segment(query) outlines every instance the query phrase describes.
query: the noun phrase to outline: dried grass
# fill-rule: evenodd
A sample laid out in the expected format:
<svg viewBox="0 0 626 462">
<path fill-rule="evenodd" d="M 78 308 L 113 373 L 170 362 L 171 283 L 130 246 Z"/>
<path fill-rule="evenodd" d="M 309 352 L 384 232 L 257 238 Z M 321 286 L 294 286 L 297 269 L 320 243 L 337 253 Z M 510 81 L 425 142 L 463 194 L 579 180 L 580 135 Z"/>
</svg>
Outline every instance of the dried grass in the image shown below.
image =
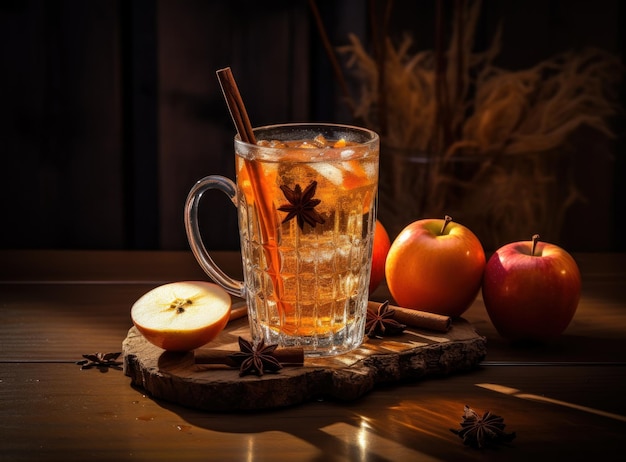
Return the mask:
<svg viewBox="0 0 626 462">
<path fill-rule="evenodd" d="M 500 68 L 493 63 L 500 52 L 501 28 L 497 30 L 489 47 L 483 52 L 474 52 L 474 36 L 481 6 L 481 1 L 461 2 L 454 15 L 449 45 L 442 55 L 433 50 L 413 52 L 414 43 L 408 34 L 396 45 L 384 36 L 384 63 L 380 64 L 355 35 L 349 35 L 349 45 L 338 48 L 339 53 L 347 57 L 347 68 L 360 84 L 357 100 L 352 101 L 353 117 L 373 129 L 384 131 L 381 163 L 398 162 L 384 159 L 386 149 L 423 154 L 433 160 L 426 175 L 408 164 L 391 168 L 405 177 L 386 179 L 395 183 L 387 193 L 395 195 L 408 185 L 408 200 L 420 206 L 423 215 L 448 211 L 452 208 L 450 201 L 463 201 L 462 209 L 469 215 L 479 216 L 486 220 L 491 230 L 502 228 L 526 229 L 530 226 L 542 226 L 548 216 L 559 227 L 566 208 L 581 197 L 574 184 L 566 185 L 564 195 L 557 203 L 550 202 L 557 179 L 554 157 L 560 154 L 572 134 L 581 127 L 589 126 L 609 137 L 613 136 L 609 120 L 618 110 L 618 85 L 622 77 L 622 66 L 618 58 L 607 52 L 592 48 L 566 52 L 541 62 L 529 69 L 513 71 Z M 477 164 L 469 177 L 459 177 L 451 163 L 469 155 Z M 391 207 L 396 214 L 406 213 L 407 204 L 396 197 L 381 198 L 384 207 Z M 510 159 L 523 158 L 518 165 Z M 508 239 L 501 235 L 492 239 Z"/>
<path fill-rule="evenodd" d="M 621 79 L 622 67 L 617 57 L 605 51 L 591 48 L 567 52 L 546 60 L 529 69 L 514 72 L 497 67 L 494 62 L 500 51 L 501 29 L 497 30 L 489 49 L 479 53 L 473 51 L 475 30 L 481 2 L 466 2 L 463 12 L 456 12 L 450 44 L 444 58 L 447 64 L 443 83 L 446 87 L 447 101 L 438 101 L 436 62 L 439 58 L 432 49 L 411 54 L 413 39 L 407 35 L 395 46 L 388 37 L 384 38 L 386 49 L 384 66 L 385 78 L 381 78 L 375 57 L 367 51 L 357 36 L 349 35 L 350 44 L 339 48 L 339 52 L 347 56 L 347 66 L 360 83 L 359 97 L 353 111 L 354 117 L 374 128 L 379 128 L 379 81 L 385 81 L 387 129 L 384 140 L 389 146 L 426 151 L 435 149 L 446 157 L 462 152 L 476 154 L 515 154 L 547 151 L 559 146 L 580 126 L 588 125 L 612 137 L 608 119 L 617 112 L 617 85 Z M 441 143 L 443 128 L 435 123 L 441 104 L 447 105 L 443 110 L 450 115 L 447 130 L 455 136 L 446 143 Z M 465 20 L 461 28 L 458 17 L 459 13 Z"/>
</svg>

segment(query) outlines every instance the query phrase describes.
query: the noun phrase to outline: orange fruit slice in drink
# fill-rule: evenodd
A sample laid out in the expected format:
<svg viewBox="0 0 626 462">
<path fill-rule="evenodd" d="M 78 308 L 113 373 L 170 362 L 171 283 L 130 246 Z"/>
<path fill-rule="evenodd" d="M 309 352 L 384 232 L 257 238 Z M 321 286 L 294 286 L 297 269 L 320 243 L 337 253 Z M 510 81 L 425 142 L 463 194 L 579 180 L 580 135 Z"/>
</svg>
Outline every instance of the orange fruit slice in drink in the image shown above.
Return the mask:
<svg viewBox="0 0 626 462">
<path fill-rule="evenodd" d="M 250 171 L 254 166 L 251 164 L 257 163 L 256 167 L 261 175 L 260 178 L 262 184 L 255 186 L 261 190 L 270 191 L 275 183 L 278 175 L 277 171 L 273 170 L 264 169 L 262 164 L 254 161 L 245 160 L 241 162 L 238 173 L 238 185 L 249 203 L 255 202 L 254 186 L 250 177 Z M 264 193 L 269 198 L 270 194 Z"/>
<path fill-rule="evenodd" d="M 358 188 L 370 184 L 371 182 L 365 170 L 361 161 L 356 160 L 342 161 L 342 166 L 344 170 L 344 177 L 343 186 L 348 190 Z"/>
</svg>

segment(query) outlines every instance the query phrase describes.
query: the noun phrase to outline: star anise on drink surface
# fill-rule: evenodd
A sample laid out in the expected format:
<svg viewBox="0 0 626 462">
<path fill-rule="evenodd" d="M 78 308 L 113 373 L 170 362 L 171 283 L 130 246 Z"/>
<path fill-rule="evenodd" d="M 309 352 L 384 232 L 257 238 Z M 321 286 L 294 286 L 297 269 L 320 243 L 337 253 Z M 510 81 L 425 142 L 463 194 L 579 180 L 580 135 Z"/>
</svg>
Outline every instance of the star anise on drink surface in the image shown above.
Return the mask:
<svg viewBox="0 0 626 462">
<path fill-rule="evenodd" d="M 368 309 L 367 312 L 365 332 L 369 338 L 379 338 L 386 335 L 398 335 L 402 333 L 407 326 L 393 319 L 395 312 L 395 310 L 389 308 L 389 302 L 385 300 L 378 308 L 377 312 Z"/>
<path fill-rule="evenodd" d="M 81 356 L 85 359 L 76 362 L 76 364 L 81 366 L 81 370 L 96 367 L 102 372 L 107 372 L 110 367 L 117 370 L 122 370 L 121 366 L 123 362 L 116 361 L 121 354 L 121 352 L 117 352 L 115 353 L 103 353 L 85 354 Z"/>
<path fill-rule="evenodd" d="M 285 223 L 296 217 L 298 226 L 303 230 L 305 222 L 314 228 L 317 223 L 321 224 L 325 223 L 325 219 L 315 210 L 315 207 L 320 204 L 321 200 L 314 198 L 318 181 L 313 181 L 302 191 L 301 185 L 295 184 L 293 191 L 285 185 L 281 185 L 280 187 L 285 197 L 289 203 L 280 206 L 277 210 L 288 213 L 281 223 Z"/>
<path fill-rule="evenodd" d="M 451 428 L 451 431 L 463 439 L 463 444 L 476 448 L 482 448 L 499 444 L 511 442 L 516 436 L 515 432 L 507 433 L 504 430 L 505 426 L 503 418 L 488 411 L 481 416 L 470 407 L 465 405 L 463 419 L 461 423 L 461 428 L 457 430 Z"/>
<path fill-rule="evenodd" d="M 265 372 L 277 372 L 283 367 L 279 361 L 272 355 L 278 345 L 265 345 L 263 340 L 256 344 L 239 337 L 238 342 L 241 351 L 228 356 L 240 366 L 239 376 L 244 376 L 253 373 L 261 377 Z"/>
</svg>

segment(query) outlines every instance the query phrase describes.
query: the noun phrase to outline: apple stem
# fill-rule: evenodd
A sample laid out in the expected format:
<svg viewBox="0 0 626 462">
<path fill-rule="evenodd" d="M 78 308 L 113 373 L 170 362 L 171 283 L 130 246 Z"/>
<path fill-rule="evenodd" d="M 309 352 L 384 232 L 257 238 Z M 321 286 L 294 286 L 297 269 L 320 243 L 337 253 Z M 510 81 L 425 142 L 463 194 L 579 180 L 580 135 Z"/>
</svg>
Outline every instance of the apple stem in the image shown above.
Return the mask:
<svg viewBox="0 0 626 462">
<path fill-rule="evenodd" d="M 449 215 L 445 215 L 444 220 L 440 233 L 441 234 L 443 235 L 447 226 L 452 220 L 452 219 Z"/>
<path fill-rule="evenodd" d="M 532 237 L 532 243 L 531 252 L 531 256 L 535 256 L 535 252 L 537 244 L 540 238 L 540 235 L 538 234 L 534 234 Z"/>
</svg>

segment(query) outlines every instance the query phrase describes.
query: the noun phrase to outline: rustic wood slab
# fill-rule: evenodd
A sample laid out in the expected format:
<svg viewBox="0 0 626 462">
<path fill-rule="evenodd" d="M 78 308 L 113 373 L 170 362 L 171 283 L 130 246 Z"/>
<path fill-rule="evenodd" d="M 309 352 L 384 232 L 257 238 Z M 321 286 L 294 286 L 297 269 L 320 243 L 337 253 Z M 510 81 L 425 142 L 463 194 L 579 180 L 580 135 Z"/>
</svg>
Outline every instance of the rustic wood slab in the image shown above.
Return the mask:
<svg viewBox="0 0 626 462">
<path fill-rule="evenodd" d="M 260 377 L 251 374 L 240 378 L 238 369 L 217 365 L 195 365 L 193 352 L 185 353 L 167 352 L 151 344 L 132 326 L 123 344 L 124 371 L 131 379 L 133 384 L 143 389 L 153 397 L 197 409 L 212 411 L 242 411 L 266 409 L 294 405 L 317 399 L 351 400 L 363 396 L 379 384 L 445 375 L 474 368 L 486 356 L 486 339 L 478 335 L 470 323 L 462 319 L 455 319 L 447 334 L 410 328 L 400 336 L 381 339 L 367 339 L 360 348 L 344 355 L 328 358 L 306 358 L 303 367 L 285 367 L 277 373 L 267 373 Z M 238 336 L 250 339 L 247 318 L 242 318 L 229 323 L 226 328 L 208 347 L 238 351 Z"/>
</svg>

